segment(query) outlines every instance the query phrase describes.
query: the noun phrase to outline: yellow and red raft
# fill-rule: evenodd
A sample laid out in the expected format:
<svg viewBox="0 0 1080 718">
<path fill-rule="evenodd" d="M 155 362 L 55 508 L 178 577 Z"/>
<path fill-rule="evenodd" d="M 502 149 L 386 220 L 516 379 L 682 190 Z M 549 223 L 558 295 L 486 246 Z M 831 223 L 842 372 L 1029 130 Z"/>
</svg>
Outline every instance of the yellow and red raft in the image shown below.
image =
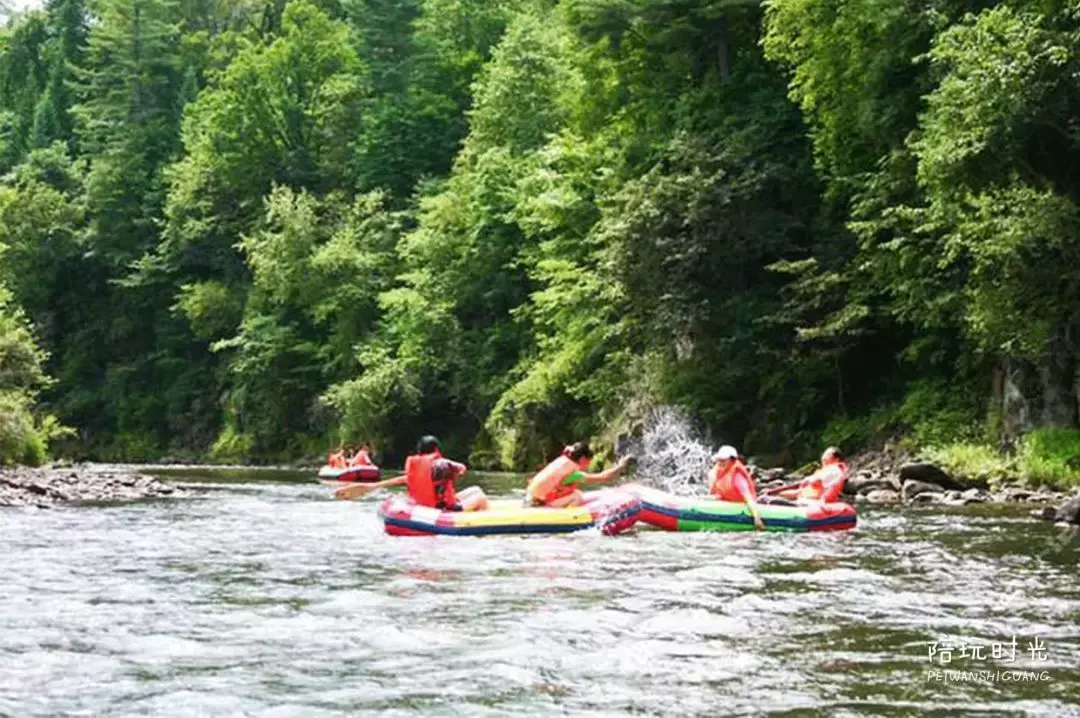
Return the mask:
<svg viewBox="0 0 1080 718">
<path fill-rule="evenodd" d="M 619 490 L 609 489 L 585 494 L 585 503 L 581 506 L 566 508 L 526 507 L 521 500 L 492 500 L 488 509 L 480 511 L 458 512 L 441 510 L 418 505 L 405 497 L 390 497 L 379 506 L 378 515 L 383 522 L 386 533 L 398 536 L 415 536 L 438 535 L 471 536 L 506 534 L 566 533 L 595 528 L 608 535 L 619 534 L 631 528 L 638 519 L 642 504 L 632 495 Z"/>
</svg>

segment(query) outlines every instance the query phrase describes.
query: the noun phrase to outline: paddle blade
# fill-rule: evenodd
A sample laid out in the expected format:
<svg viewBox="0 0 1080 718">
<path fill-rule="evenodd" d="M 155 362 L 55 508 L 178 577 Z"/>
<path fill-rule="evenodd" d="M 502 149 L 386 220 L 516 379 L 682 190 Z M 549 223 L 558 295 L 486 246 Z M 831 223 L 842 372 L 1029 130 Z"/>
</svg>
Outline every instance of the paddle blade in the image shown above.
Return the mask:
<svg viewBox="0 0 1080 718">
<path fill-rule="evenodd" d="M 334 498 L 341 500 L 350 500 L 363 497 L 373 489 L 374 485 L 357 484 L 348 486 L 337 489 L 334 494 Z"/>
</svg>

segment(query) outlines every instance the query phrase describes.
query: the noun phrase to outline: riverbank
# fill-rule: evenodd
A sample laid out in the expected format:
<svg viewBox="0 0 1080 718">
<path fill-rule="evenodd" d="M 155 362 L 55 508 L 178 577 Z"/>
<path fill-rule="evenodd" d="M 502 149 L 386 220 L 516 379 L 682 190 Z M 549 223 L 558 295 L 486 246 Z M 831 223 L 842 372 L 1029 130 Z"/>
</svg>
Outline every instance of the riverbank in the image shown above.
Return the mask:
<svg viewBox="0 0 1080 718">
<path fill-rule="evenodd" d="M 123 502 L 174 495 L 178 493 L 177 489 L 150 476 L 130 468 L 112 465 L 75 464 L 71 465 L 53 465 L 39 468 L 21 467 L 0 467 L 0 506 L 35 506 L 44 508 L 53 505 L 67 503 L 104 503 Z"/>
</svg>

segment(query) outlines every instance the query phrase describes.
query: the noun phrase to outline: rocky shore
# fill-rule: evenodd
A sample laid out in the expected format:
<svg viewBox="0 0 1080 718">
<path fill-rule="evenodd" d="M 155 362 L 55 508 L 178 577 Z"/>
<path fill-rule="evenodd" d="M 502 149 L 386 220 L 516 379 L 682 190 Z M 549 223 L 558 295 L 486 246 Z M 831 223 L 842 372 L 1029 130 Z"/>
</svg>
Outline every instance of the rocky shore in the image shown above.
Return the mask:
<svg viewBox="0 0 1080 718">
<path fill-rule="evenodd" d="M 36 506 L 42 508 L 61 503 L 75 503 L 122 502 L 173 495 L 178 490 L 149 476 L 119 467 L 80 464 L 64 466 L 48 466 L 40 468 L 18 467 L 0 468 L 0 506 Z"/>
</svg>

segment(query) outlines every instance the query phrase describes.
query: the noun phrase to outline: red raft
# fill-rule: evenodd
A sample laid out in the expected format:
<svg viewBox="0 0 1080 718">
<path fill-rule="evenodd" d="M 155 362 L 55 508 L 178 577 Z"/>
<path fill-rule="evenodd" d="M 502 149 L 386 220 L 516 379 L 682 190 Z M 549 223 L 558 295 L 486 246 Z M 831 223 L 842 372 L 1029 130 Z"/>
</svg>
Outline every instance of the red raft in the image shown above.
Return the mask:
<svg viewBox="0 0 1080 718">
<path fill-rule="evenodd" d="M 318 480 L 325 485 L 337 486 L 354 483 L 374 483 L 380 480 L 381 472 L 378 466 L 369 464 L 338 468 L 323 465 L 318 474 Z"/>
</svg>

